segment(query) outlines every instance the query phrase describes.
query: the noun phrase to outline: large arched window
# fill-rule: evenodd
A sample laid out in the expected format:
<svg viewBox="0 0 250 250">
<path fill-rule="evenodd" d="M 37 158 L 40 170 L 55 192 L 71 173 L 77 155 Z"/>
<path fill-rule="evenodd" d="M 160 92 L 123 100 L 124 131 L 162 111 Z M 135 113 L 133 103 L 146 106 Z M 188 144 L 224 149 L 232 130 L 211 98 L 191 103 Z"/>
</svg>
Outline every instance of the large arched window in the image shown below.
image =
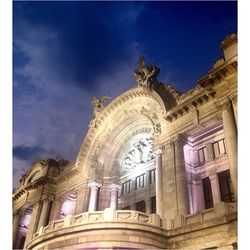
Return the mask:
<svg viewBox="0 0 250 250">
<path fill-rule="evenodd" d="M 31 183 L 35 181 L 41 177 L 41 171 L 39 170 L 36 172 L 29 178 L 28 183 Z"/>
</svg>

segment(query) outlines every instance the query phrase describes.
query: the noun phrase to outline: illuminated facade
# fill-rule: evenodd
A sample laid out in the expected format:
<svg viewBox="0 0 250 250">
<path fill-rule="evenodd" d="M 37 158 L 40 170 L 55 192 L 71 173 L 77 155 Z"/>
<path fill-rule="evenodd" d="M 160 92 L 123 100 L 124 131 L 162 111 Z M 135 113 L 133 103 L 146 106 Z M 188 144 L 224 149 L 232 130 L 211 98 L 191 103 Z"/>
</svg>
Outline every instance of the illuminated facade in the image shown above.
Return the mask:
<svg viewBox="0 0 250 250">
<path fill-rule="evenodd" d="M 224 39 L 221 45 L 224 54 L 213 66 L 211 70 L 197 83 L 196 87 L 183 94 L 179 93 L 172 87 L 157 80 L 159 69 L 155 66 L 146 66 L 142 57 L 135 71 L 137 86 L 123 93 L 105 107 L 104 102 L 108 97 L 99 98 L 94 97 L 92 101 L 94 108 L 94 119 L 90 121 L 88 132 L 81 146 L 78 156 L 74 162 L 47 160 L 36 162 L 22 179 L 19 186 L 13 196 L 13 240 L 14 248 L 41 249 L 206 249 L 214 248 L 223 249 L 233 249 L 237 247 L 237 76 L 237 36 L 233 34 Z"/>
</svg>

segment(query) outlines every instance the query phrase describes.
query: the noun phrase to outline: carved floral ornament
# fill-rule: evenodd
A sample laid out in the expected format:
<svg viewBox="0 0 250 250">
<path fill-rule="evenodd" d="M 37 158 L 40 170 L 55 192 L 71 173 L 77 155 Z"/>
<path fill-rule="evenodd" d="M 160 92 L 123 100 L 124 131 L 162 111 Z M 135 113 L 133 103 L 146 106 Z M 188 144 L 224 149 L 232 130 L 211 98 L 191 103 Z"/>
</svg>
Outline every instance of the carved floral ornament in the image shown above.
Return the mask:
<svg viewBox="0 0 250 250">
<path fill-rule="evenodd" d="M 93 189 L 97 189 L 102 186 L 102 182 L 98 180 L 91 180 L 88 184 L 88 188 L 89 186 L 92 190 L 93 187 Z"/>
<path fill-rule="evenodd" d="M 112 190 L 117 191 L 121 189 L 121 184 L 119 183 L 111 183 L 109 186 L 110 191 L 114 191 Z"/>
</svg>

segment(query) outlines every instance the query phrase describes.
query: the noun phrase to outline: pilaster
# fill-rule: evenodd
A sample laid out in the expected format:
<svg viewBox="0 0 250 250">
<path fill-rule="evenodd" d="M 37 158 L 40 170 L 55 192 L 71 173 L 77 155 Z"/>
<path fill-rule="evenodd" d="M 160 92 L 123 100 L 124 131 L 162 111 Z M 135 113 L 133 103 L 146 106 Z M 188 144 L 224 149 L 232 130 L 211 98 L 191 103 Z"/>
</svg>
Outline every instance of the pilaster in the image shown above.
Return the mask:
<svg viewBox="0 0 250 250">
<path fill-rule="evenodd" d="M 213 200 L 214 205 L 220 202 L 221 200 L 220 191 L 218 177 L 216 173 L 211 173 L 209 176 L 211 185 Z"/>
<path fill-rule="evenodd" d="M 31 217 L 29 227 L 27 233 L 25 242 L 24 247 L 25 250 L 26 248 L 26 246 L 30 240 L 31 240 L 33 235 L 37 230 L 37 228 L 40 216 L 42 204 L 41 202 L 38 202 L 33 205 Z"/>
<path fill-rule="evenodd" d="M 83 212 L 87 211 L 88 204 L 86 203 L 88 203 L 88 199 L 87 199 L 89 191 L 88 188 L 87 184 L 84 185 L 80 187 L 76 190 L 77 192 L 77 198 L 76 203 L 75 214 L 79 214 Z"/>
<path fill-rule="evenodd" d="M 23 212 L 22 210 L 18 210 L 14 213 L 13 220 L 13 237 L 12 235 L 13 239 L 12 237 L 13 243 L 13 249 L 18 248 L 17 243 L 17 239 L 19 228 L 19 224 L 22 214 L 23 216 Z"/>
<path fill-rule="evenodd" d="M 207 157 L 208 157 L 207 161 L 210 162 L 214 160 L 214 152 L 212 143 L 208 143 L 207 145 L 206 143 L 207 153 Z"/>
<path fill-rule="evenodd" d="M 51 206 L 52 199 L 51 198 L 49 199 L 50 198 L 46 198 L 42 200 L 42 206 L 39 220 L 37 230 L 39 230 L 42 225 L 43 227 L 47 225 L 49 217 Z"/>
<path fill-rule="evenodd" d="M 231 100 L 227 99 L 222 102 L 218 103 L 217 104 L 217 108 L 221 110 L 222 114 L 223 125 L 224 129 L 224 133 L 227 151 L 228 156 L 230 173 L 232 180 L 233 187 L 236 200 L 237 200 L 237 129 L 232 105 Z"/>
<path fill-rule="evenodd" d="M 178 134 L 177 136 L 173 138 L 174 140 L 174 149 L 176 177 L 177 197 L 177 214 L 181 214 L 185 215 L 189 213 L 188 193 L 187 186 L 187 181 L 185 165 L 184 154 L 183 148 L 186 141 L 183 135 Z"/>
<path fill-rule="evenodd" d="M 163 217 L 163 179 L 162 160 L 162 147 L 158 147 L 160 148 L 155 149 L 156 160 L 156 212 L 162 219 Z"/>
</svg>

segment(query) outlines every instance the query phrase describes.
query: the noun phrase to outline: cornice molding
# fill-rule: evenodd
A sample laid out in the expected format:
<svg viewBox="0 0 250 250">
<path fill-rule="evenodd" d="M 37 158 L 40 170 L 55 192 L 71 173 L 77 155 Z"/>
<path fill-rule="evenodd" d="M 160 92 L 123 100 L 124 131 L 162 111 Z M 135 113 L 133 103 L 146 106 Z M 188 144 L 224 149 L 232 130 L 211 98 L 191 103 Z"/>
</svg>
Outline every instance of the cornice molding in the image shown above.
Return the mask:
<svg viewBox="0 0 250 250">
<path fill-rule="evenodd" d="M 195 92 L 184 97 L 183 102 L 179 104 L 174 108 L 167 112 L 167 114 L 165 117 L 166 121 L 170 123 L 180 118 L 189 113 L 200 106 L 214 99 L 215 93 L 216 92 L 212 89 L 202 89 L 202 91 L 201 92 L 199 88 L 199 91 Z"/>
<path fill-rule="evenodd" d="M 37 189 L 42 186 L 44 186 L 48 184 L 54 184 L 55 182 L 55 180 L 54 179 L 49 177 L 43 176 L 36 180 L 36 181 L 29 183 L 15 193 L 14 193 L 12 198 L 14 202 L 15 201 L 25 194 L 28 191 Z"/>
</svg>

